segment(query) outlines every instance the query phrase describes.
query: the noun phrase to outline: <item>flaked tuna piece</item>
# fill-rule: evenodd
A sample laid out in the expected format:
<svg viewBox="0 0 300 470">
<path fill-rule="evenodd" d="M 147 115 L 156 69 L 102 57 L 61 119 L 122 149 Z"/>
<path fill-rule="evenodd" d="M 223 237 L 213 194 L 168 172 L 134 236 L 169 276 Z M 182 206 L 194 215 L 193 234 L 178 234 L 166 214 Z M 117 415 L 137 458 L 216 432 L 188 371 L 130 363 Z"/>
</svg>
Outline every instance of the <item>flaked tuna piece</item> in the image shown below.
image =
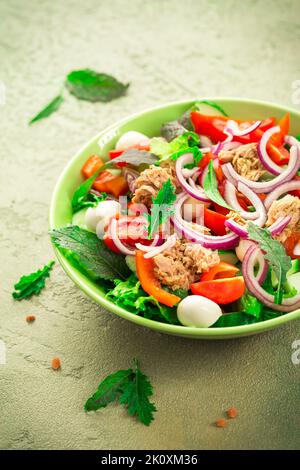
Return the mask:
<svg viewBox="0 0 300 470">
<path fill-rule="evenodd" d="M 220 151 L 219 155 L 219 159 L 224 163 L 231 162 L 233 166 L 237 173 L 251 181 L 257 181 L 267 172 L 263 166 L 260 161 L 257 150 L 257 143 L 249 143 L 251 144 L 242 145 L 235 149 L 227 151 Z"/>
<path fill-rule="evenodd" d="M 273 202 L 270 207 L 268 213 L 268 218 L 266 224 L 267 227 L 271 225 L 278 220 L 279 217 L 290 216 L 291 220 L 284 230 L 281 233 L 274 237 L 281 242 L 285 242 L 288 237 L 294 232 L 300 232 L 300 200 L 298 197 L 287 194 L 287 195 L 280 199 Z"/>
<path fill-rule="evenodd" d="M 155 267 L 154 270 L 155 274 L 162 284 L 168 286 L 171 290 L 184 289 L 188 289 L 192 283 L 198 280 L 202 272 L 208 271 L 210 267 L 221 262 L 217 252 L 206 248 L 199 244 L 191 243 L 185 239 L 178 239 L 174 247 L 158 255 L 153 258 Z"/>
<path fill-rule="evenodd" d="M 141 173 L 139 177 L 135 181 L 135 192 L 132 201 L 134 203 L 143 204 L 150 208 L 152 204 L 152 198 L 155 198 L 158 192 L 161 188 L 164 182 L 168 181 L 170 179 L 172 184 L 175 186 L 177 194 L 180 190 L 180 187 L 177 181 L 174 165 L 166 162 L 160 166 L 156 166 L 152 165 Z"/>
</svg>

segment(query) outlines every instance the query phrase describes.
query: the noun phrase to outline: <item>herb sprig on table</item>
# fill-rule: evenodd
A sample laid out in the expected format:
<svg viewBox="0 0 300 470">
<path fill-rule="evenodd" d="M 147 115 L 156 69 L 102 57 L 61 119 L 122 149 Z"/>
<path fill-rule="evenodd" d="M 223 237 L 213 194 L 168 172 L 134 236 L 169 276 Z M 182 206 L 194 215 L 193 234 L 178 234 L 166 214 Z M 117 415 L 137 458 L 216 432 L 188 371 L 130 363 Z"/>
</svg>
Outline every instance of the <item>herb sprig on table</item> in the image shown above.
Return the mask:
<svg viewBox="0 0 300 470">
<path fill-rule="evenodd" d="M 125 84 L 119 81 L 113 76 L 103 73 L 99 73 L 90 69 L 83 69 L 70 72 L 67 76 L 61 93 L 57 96 L 29 121 L 29 124 L 32 124 L 51 115 L 60 108 L 64 100 L 64 88 L 78 99 L 94 102 L 109 102 L 124 95 L 129 87 L 129 83 Z"/>
<path fill-rule="evenodd" d="M 132 368 L 125 370 L 120 370 L 106 377 L 99 385 L 97 390 L 87 401 L 84 407 L 85 411 L 95 411 L 99 409 L 104 408 L 109 404 L 117 400 L 118 402 L 126 407 L 129 414 L 136 417 L 139 421 L 148 426 L 154 418 L 153 414 L 156 410 L 155 405 L 148 399 L 153 393 L 152 386 L 147 376 L 142 373 L 138 361 L 134 359 Z"/>
<path fill-rule="evenodd" d="M 38 295 L 45 286 L 46 279 L 50 276 L 50 272 L 55 262 L 51 261 L 41 269 L 31 274 L 22 276 L 18 282 L 14 286 L 14 291 L 12 294 L 13 298 L 17 300 L 21 300 L 26 298 L 30 298 L 33 295 Z"/>
</svg>

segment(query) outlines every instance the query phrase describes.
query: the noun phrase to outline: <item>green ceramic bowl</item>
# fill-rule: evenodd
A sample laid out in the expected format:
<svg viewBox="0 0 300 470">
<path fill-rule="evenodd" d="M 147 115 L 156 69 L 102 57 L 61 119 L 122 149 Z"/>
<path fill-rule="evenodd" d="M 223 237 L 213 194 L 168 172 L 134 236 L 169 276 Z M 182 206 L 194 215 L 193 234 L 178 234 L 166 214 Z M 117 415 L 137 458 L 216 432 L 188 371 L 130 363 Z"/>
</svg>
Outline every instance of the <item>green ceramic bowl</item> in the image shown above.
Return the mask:
<svg viewBox="0 0 300 470">
<path fill-rule="evenodd" d="M 150 136 L 159 135 L 161 124 L 177 118 L 191 106 L 195 100 L 175 102 L 154 108 L 131 116 L 117 123 L 102 131 L 83 147 L 73 158 L 64 170 L 56 185 L 51 203 L 50 214 L 50 229 L 62 227 L 70 223 L 72 219 L 71 206 L 71 200 L 74 190 L 82 181 L 80 170 L 87 157 L 94 153 L 105 156 L 124 132 L 131 130 L 138 131 Z M 136 324 L 164 333 L 197 339 L 225 339 L 246 336 L 269 330 L 295 319 L 300 318 L 300 310 L 295 311 L 274 319 L 255 324 L 224 328 L 204 328 L 200 329 L 166 324 L 143 318 L 120 307 L 105 298 L 105 294 L 101 287 L 75 268 L 71 263 L 59 250 L 55 249 L 58 260 L 65 271 L 78 287 L 96 302 L 111 312 Z M 279 118 L 288 110 L 291 115 L 291 134 L 300 134 L 300 113 L 271 103 L 259 101 L 231 98 L 206 98 L 197 99 L 208 99 L 215 102 L 224 108 L 229 115 L 240 119 L 251 120 L 263 119 L 272 116 Z"/>
</svg>

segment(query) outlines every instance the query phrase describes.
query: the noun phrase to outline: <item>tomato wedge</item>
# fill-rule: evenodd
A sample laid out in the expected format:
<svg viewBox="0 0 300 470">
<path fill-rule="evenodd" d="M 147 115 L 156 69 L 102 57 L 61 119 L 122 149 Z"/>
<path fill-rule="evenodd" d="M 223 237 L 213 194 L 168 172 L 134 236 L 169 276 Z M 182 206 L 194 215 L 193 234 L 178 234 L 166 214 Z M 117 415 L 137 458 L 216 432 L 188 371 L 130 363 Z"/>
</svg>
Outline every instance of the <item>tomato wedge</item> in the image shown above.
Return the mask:
<svg viewBox="0 0 300 470">
<path fill-rule="evenodd" d="M 202 282 L 205 281 L 209 281 L 217 279 L 228 278 L 234 277 L 237 273 L 239 270 L 237 267 L 229 263 L 223 262 L 221 261 L 220 263 L 216 265 L 209 269 L 209 271 L 202 274 L 200 278 Z"/>
<path fill-rule="evenodd" d="M 160 282 L 156 277 L 154 273 L 154 262 L 152 258 L 148 259 L 144 259 L 144 253 L 138 249 L 136 252 L 136 260 L 137 274 L 141 284 L 142 288 L 151 296 L 152 296 L 161 303 L 170 307 L 172 307 L 182 299 L 174 294 L 168 292 L 162 288 Z"/>
<path fill-rule="evenodd" d="M 300 258 L 300 256 L 294 254 L 294 250 L 296 246 L 299 242 L 300 244 L 300 232 L 295 232 L 289 237 L 287 239 L 284 243 L 287 255 L 294 259 Z"/>
<path fill-rule="evenodd" d="M 225 116 L 210 116 L 202 114 L 196 111 L 190 113 L 190 117 L 196 133 L 201 134 L 207 136 L 215 143 L 224 140 L 227 136 L 223 131 L 229 118 Z"/>
<path fill-rule="evenodd" d="M 191 289 L 193 294 L 200 295 L 206 297 L 215 302 L 222 305 L 228 304 L 237 300 L 244 294 L 245 290 L 245 285 L 243 277 L 239 276 L 240 277 L 227 278 L 201 282 L 195 283 L 191 285 Z"/>
<path fill-rule="evenodd" d="M 145 219 L 141 217 L 117 215 L 117 216 L 111 218 L 108 224 L 105 228 L 105 234 L 103 238 L 104 243 L 113 251 L 120 254 L 120 251 L 115 244 L 110 232 L 111 221 L 114 219 L 117 219 L 117 231 L 119 239 L 125 244 L 134 247 L 136 243 L 143 243 L 144 245 L 148 245 L 152 242 L 147 237 L 148 233 L 145 224 Z"/>
<path fill-rule="evenodd" d="M 93 184 L 93 188 L 100 192 L 104 192 L 112 194 L 117 198 L 121 195 L 123 195 L 127 193 L 129 189 L 126 179 L 122 175 L 118 176 L 113 175 L 108 171 L 102 171 L 96 179 Z"/>
<path fill-rule="evenodd" d="M 204 225 L 208 228 L 213 232 L 213 234 L 222 236 L 226 234 L 225 222 L 227 219 L 225 215 L 219 213 L 206 208 L 204 208 Z"/>
</svg>

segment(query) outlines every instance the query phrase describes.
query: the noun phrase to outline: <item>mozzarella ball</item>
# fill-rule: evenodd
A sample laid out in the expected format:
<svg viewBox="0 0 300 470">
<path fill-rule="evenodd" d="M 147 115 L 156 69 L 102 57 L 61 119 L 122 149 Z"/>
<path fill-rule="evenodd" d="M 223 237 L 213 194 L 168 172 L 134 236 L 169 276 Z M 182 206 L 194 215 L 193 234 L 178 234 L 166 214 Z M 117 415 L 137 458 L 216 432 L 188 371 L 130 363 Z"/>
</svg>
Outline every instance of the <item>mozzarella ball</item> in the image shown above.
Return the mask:
<svg viewBox="0 0 300 470">
<path fill-rule="evenodd" d="M 95 232 L 98 225 L 101 220 L 103 227 L 107 224 L 110 218 L 114 216 L 120 211 L 121 207 L 119 202 L 112 200 L 106 200 L 98 203 L 97 207 L 92 208 L 88 208 L 85 217 L 85 223 L 88 229 Z"/>
<path fill-rule="evenodd" d="M 197 295 L 190 295 L 183 299 L 179 304 L 177 308 L 177 313 L 178 319 L 182 325 L 189 327 L 202 328 L 210 327 L 212 325 L 221 317 L 222 313 L 220 306 L 216 303 L 209 299 L 205 297 Z"/>
<path fill-rule="evenodd" d="M 240 240 L 239 244 L 235 249 L 238 259 L 242 262 L 247 251 L 253 242 L 252 242 L 248 240 Z"/>
<path fill-rule="evenodd" d="M 85 217 L 85 224 L 89 230 L 94 231 L 95 233 L 97 222 L 98 224 L 99 218 L 96 213 L 96 208 L 90 207 L 89 207 L 86 212 Z"/>
<path fill-rule="evenodd" d="M 133 131 L 129 131 L 122 135 L 118 141 L 117 142 L 115 146 L 116 149 L 120 149 L 127 150 L 127 149 L 142 145 L 149 145 L 150 141 L 150 139 L 145 135 L 139 132 Z"/>
</svg>

